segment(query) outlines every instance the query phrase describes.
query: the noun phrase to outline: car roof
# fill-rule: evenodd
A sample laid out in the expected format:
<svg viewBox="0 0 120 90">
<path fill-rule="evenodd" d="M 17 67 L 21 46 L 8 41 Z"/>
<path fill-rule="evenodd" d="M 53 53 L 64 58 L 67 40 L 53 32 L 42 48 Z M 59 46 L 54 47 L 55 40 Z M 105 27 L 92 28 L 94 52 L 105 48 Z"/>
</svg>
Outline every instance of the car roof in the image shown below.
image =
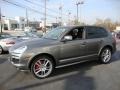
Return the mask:
<svg viewBox="0 0 120 90">
<path fill-rule="evenodd" d="M 91 26 L 89 25 L 75 25 L 71 26 L 62 26 L 60 27 L 71 29 L 81 27 L 93 27 L 100 28 L 104 28 L 104 27 L 92 25 Z"/>
</svg>

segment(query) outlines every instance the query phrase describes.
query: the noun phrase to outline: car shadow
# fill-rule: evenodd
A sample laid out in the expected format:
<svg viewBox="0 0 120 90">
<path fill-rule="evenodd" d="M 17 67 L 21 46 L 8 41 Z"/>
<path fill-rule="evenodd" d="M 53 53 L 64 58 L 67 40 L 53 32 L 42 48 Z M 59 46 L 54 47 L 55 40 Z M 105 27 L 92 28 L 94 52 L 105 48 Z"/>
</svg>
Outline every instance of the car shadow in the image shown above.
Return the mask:
<svg viewBox="0 0 120 90">
<path fill-rule="evenodd" d="M 3 55 L 0 55 L 0 64 L 2 64 L 7 61 L 6 57 L 5 59 L 6 55 L 7 54 Z"/>
<path fill-rule="evenodd" d="M 91 69 L 89 68 L 99 65 L 99 63 L 94 60 L 95 61 L 89 61 L 77 64 L 73 65 L 60 68 L 55 69 L 55 71 L 53 75 L 54 76 L 60 75 L 66 73 L 77 71 L 81 71 L 81 69 L 85 71 L 89 69 L 87 68 Z"/>
<path fill-rule="evenodd" d="M 26 90 L 33 89 L 38 87 L 42 87 L 40 86 L 49 84 L 53 83 L 56 83 L 62 80 L 64 80 L 64 85 L 63 90 L 96 90 L 95 82 L 94 77 L 90 76 L 88 76 L 86 75 L 89 70 L 92 70 L 90 69 L 96 66 L 101 65 L 101 64 L 96 61 L 88 61 L 90 62 L 86 62 L 78 64 L 65 67 L 61 68 L 55 69 L 54 73 L 49 77 L 44 79 L 39 80 L 39 82 L 36 82 L 37 80 L 33 78 L 32 82 L 31 83 L 27 85 L 23 85 L 13 88 L 9 89 L 12 90 Z M 112 56 L 112 60 L 111 63 L 112 63 L 116 62 L 120 60 L 120 50 L 117 50 L 115 54 Z M 27 75 L 29 74 L 28 72 Z M 57 88 L 56 85 L 55 87 Z"/>
<path fill-rule="evenodd" d="M 120 50 L 117 50 L 112 56 L 111 62 L 109 63 L 112 63 L 120 60 Z"/>
<path fill-rule="evenodd" d="M 15 72 L 4 80 L 0 82 L 0 89 L 3 90 L 4 90 L 4 85 L 10 81 L 16 77 L 14 76 L 16 76 L 20 73 L 17 71 Z"/>
<path fill-rule="evenodd" d="M 88 88 L 92 88 L 88 90 L 95 90 L 94 82 L 94 78 L 93 77 L 89 77 L 85 75 L 87 71 L 91 69 L 91 67 L 93 67 L 100 64 L 96 63 L 98 62 L 93 61 L 91 62 L 87 62 L 74 65 L 61 68 L 55 69 L 54 73 L 49 77 L 44 79 L 41 79 L 39 82 L 23 86 L 15 88 L 9 89 L 12 90 L 24 90 L 28 89 L 28 90 L 32 88 L 35 88 L 41 86 L 45 84 L 53 83 L 61 80 L 65 80 L 66 81 L 65 86 L 65 90 L 68 89 L 66 90 L 70 89 L 66 87 L 68 87 L 68 85 L 72 85 L 72 84 L 73 82 L 73 86 L 74 84 L 75 86 L 77 81 L 78 82 L 77 80 L 83 81 L 83 83 L 81 82 L 78 84 L 85 84 L 83 85 L 82 86 L 84 87 L 82 87 L 83 89 L 87 87 Z M 91 87 L 88 87 L 88 83 L 89 85 Z M 74 89 L 76 90 L 78 88 Z M 69 79 L 70 81 L 69 83 Z M 70 82 L 71 82 L 72 82 L 71 84 Z M 81 85 L 80 86 L 81 87 Z"/>
<path fill-rule="evenodd" d="M 94 77 L 88 76 L 86 76 L 86 72 L 91 69 L 91 67 L 98 65 L 96 62 L 90 62 L 92 63 L 88 62 L 90 63 L 83 64 L 84 66 L 77 67 L 79 68 L 79 72 L 77 74 L 70 77 L 67 77 L 66 82 L 65 80 L 65 85 L 64 90 L 97 90 L 95 89 L 96 87 L 95 86 Z M 86 66 L 87 65 L 89 66 Z"/>
<path fill-rule="evenodd" d="M 9 53 L 9 51 L 3 51 L 2 55 L 10 54 Z"/>
<path fill-rule="evenodd" d="M 2 58 L 0 60 L 0 64 L 1 64 L 7 61 L 8 60 L 6 60 Z"/>
<path fill-rule="evenodd" d="M 95 61 L 91 62 L 87 62 L 82 64 L 82 65 L 80 63 L 80 67 L 77 68 L 80 68 L 81 71 L 78 73 L 80 74 L 78 74 L 73 77 L 68 77 L 65 84 L 64 90 L 96 90 L 95 81 L 94 77 L 93 77 L 86 75 L 87 74 L 85 73 L 93 67 L 97 65 L 99 65 L 101 64 Z M 116 62 L 120 60 L 120 50 L 117 50 L 113 55 L 110 63 L 112 63 Z M 83 67 L 81 66 L 83 65 Z"/>
</svg>

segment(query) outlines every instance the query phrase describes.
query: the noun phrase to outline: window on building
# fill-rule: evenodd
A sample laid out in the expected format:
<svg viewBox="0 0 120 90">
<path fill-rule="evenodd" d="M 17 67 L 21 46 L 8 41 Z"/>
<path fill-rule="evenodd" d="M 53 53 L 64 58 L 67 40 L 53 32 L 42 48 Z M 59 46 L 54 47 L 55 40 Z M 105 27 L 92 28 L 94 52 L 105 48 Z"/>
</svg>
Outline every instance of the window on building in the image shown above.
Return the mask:
<svg viewBox="0 0 120 90">
<path fill-rule="evenodd" d="M 18 24 L 11 24 L 11 29 L 15 29 L 18 28 Z"/>
</svg>

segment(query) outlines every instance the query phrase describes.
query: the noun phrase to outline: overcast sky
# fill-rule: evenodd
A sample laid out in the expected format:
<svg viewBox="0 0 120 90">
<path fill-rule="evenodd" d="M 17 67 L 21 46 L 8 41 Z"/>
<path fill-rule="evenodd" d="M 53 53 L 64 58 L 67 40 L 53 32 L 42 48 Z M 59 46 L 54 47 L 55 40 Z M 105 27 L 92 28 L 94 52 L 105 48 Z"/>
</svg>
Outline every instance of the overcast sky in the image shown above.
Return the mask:
<svg viewBox="0 0 120 90">
<path fill-rule="evenodd" d="M 83 0 L 84 2 L 84 4 L 80 6 L 79 7 L 79 18 L 84 22 L 90 24 L 95 22 L 96 18 L 104 19 L 109 18 L 114 21 L 120 21 L 120 0 Z M 76 5 L 75 5 L 77 0 L 48 0 L 47 3 L 47 8 L 51 9 L 51 11 L 47 10 L 47 14 L 53 15 L 54 17 L 58 17 L 60 16 L 59 7 L 62 2 L 63 10 L 63 20 L 66 21 L 68 20 L 68 12 L 71 12 L 71 18 L 72 20 L 75 15 L 76 17 Z M 24 16 L 25 18 L 25 9 L 20 8 L 10 4 L 6 3 L 1 0 L 0 1 L 2 2 L 0 2 L 2 10 L 3 15 L 5 15 L 7 17 Z M 23 0 L 7 0 L 9 1 L 16 2 L 20 4 L 20 5 L 24 5 L 34 9 L 40 12 L 44 13 L 44 8 L 40 7 L 43 6 L 44 6 L 44 0 L 28 0 L 30 1 L 37 4 L 41 5 L 41 6 L 30 4 L 30 3 Z M 29 19 L 34 20 L 39 20 L 43 19 L 44 16 L 41 14 L 36 13 L 32 11 L 28 10 L 28 13 Z M 47 17 L 47 20 L 50 21 L 55 21 L 56 19 L 52 17 Z"/>
</svg>

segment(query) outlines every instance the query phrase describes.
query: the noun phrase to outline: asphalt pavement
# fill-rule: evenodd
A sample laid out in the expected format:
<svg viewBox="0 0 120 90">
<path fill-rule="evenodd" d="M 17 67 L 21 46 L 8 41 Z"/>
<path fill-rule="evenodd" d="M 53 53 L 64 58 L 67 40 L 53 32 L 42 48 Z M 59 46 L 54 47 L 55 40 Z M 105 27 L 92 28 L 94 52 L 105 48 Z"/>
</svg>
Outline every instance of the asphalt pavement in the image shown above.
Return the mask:
<svg viewBox="0 0 120 90">
<path fill-rule="evenodd" d="M 117 52 L 113 55 L 112 60 L 110 64 L 99 64 L 99 63 L 95 61 L 82 63 L 75 65 L 70 66 L 62 68 L 56 69 L 53 75 L 47 78 L 39 80 L 32 76 L 32 74 L 28 72 L 22 72 L 16 69 L 7 59 L 10 56 L 7 54 L 0 55 L 0 90 L 120 90 L 120 43 L 118 43 L 117 48 Z"/>
</svg>

